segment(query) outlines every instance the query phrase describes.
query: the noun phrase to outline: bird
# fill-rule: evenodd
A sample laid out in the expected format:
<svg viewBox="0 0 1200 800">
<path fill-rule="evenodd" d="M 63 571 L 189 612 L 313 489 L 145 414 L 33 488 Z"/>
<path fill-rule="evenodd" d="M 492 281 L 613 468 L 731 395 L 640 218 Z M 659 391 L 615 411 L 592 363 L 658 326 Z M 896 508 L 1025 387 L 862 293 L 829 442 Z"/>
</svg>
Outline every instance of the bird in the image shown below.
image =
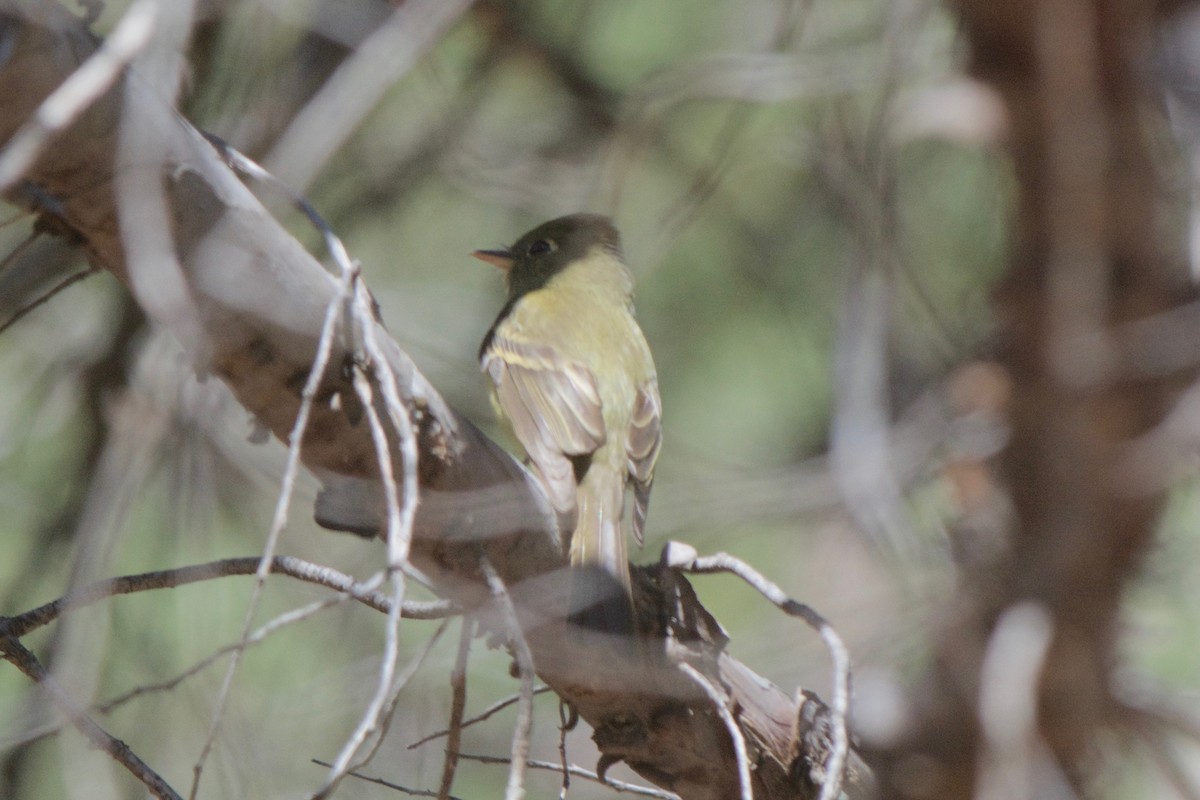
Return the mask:
<svg viewBox="0 0 1200 800">
<path fill-rule="evenodd" d="M 655 365 L 646 339 L 634 316 L 632 275 L 625 263 L 620 236 L 611 219 L 598 214 L 578 213 L 551 220 L 527 232 L 509 248 L 475 251 L 472 255 L 505 271 L 508 298 L 480 345 L 480 368 L 490 380 L 491 399 L 498 415 L 510 428 L 565 528 L 570 528 L 569 561 L 573 570 L 600 568 L 618 583 L 621 597 L 580 597 L 573 583 L 573 621 L 610 632 L 629 631 L 632 594 L 624 521 L 626 494 L 631 489 L 634 503 L 629 526 L 636 543 L 642 545 L 655 467 L 662 441 L 662 408 Z"/>
</svg>

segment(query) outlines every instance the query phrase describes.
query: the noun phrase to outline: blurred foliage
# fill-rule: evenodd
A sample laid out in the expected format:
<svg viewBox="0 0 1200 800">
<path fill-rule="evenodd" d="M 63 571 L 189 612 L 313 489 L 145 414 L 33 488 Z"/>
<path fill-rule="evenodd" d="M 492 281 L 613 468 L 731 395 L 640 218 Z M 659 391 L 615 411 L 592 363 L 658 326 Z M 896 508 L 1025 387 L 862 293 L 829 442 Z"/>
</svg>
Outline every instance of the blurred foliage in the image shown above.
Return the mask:
<svg viewBox="0 0 1200 800">
<path fill-rule="evenodd" d="M 979 122 L 945 90 L 961 85 L 962 57 L 951 20 L 935 2 L 871 0 L 744 0 L 737 2 L 479 2 L 378 105 L 306 192 L 361 262 L 390 330 L 452 403 L 494 432 L 475 358 L 479 341 L 503 301 L 500 277 L 467 256 L 474 249 L 510 242 L 540 220 L 586 208 L 614 215 L 638 280 L 638 314 L 658 360 L 666 433 L 643 560 L 652 560 L 668 537 L 739 555 L 834 621 L 863 665 L 903 674 L 919 663 L 938 591 L 953 580 L 940 528 L 951 508 L 932 473 L 920 476 L 911 511 L 927 547 L 917 562 L 893 565 L 856 534 L 831 484 L 820 483 L 836 391 L 832 376 L 846 287 L 863 269 L 886 273 L 893 292 L 888 342 L 890 413 L 898 419 L 933 394 L 953 366 L 987 350 L 989 287 L 1004 264 L 1012 184 L 992 131 L 964 137 L 960 124 Z M 51 599 L 81 580 L 257 553 L 267 529 L 284 453 L 280 445 L 249 446 L 250 426 L 221 385 L 194 377 L 170 340 L 149 330 L 117 340 L 133 362 L 127 384 L 85 408 L 85 368 L 112 347 L 120 288 L 99 274 L 33 313 L 0 339 L 0 595 L 9 614 Z M 329 759 L 352 728 L 374 684 L 382 637 L 378 614 L 340 606 L 275 636 L 247 655 L 201 795 L 209 797 L 282 797 L 313 788 L 323 773 L 309 758 Z M 380 3 L 214 1 L 202 4 L 183 107 L 195 123 L 263 159 L 300 106 L 390 10 Z M 140 684 L 163 680 L 238 637 L 251 584 L 246 577 L 112 600 L 29 640 L 82 696 L 102 701 Z M 64 785 L 84 773 L 99 782 L 94 798 L 136 795 L 124 775 L 69 735 L 14 747 L 12 738 L 44 722 L 33 689 L 14 669 L 0 671 L 0 788 L 30 800 L 78 795 Z M 223 670 L 217 665 L 170 691 L 134 700 L 104 721 L 180 789 L 187 787 Z M 732 634 L 734 653 L 789 690 L 798 684 L 828 691 L 827 665 L 816 638 L 780 620 L 730 578 L 699 581 L 701 597 Z M 1157 638 L 1131 653 L 1158 676 L 1194 686 L 1196 597 L 1189 580 L 1193 558 L 1162 557 L 1139 596 L 1139 636 Z M 405 696 L 390 739 L 366 772 L 419 788 L 436 786 L 442 758 L 438 743 L 408 754 L 404 744 L 445 723 L 456 632 L 453 624 Z M 308 483 L 295 504 L 282 551 L 366 576 L 383 560 L 381 545 L 316 530 L 309 520 L 314 486 Z M 515 690 L 504 656 L 478 645 L 473 656 L 467 713 Z M 272 579 L 257 622 L 325 595 L 311 587 Z M 1168 519 L 1170 551 L 1194 554 L 1195 492 L 1188 489 Z M 467 732 L 465 751 L 507 754 L 511 711 Z M 455 791 L 461 797 L 496 797 L 504 769 L 463 764 Z M 536 757 L 555 759 L 557 715 L 552 697 L 538 700 Z M 0 320 L 35 291 L 0 282 Z M 385 797 L 388 790 L 350 780 L 339 797 Z M 406 653 L 415 652 L 434 625 L 405 625 Z M 19 224 L 0 229 L 0 252 L 9 252 L 28 231 Z M 571 758 L 588 764 L 587 731 L 570 735 Z M 295 234 L 319 252 L 319 238 L 291 214 Z M 108 31 L 126 5 L 109 3 L 97 29 Z M 549 796 L 558 777 L 542 775 L 530 795 Z M 610 796 L 576 781 L 572 798 Z M 73 502 L 86 513 L 64 523 L 58 514 Z"/>
</svg>

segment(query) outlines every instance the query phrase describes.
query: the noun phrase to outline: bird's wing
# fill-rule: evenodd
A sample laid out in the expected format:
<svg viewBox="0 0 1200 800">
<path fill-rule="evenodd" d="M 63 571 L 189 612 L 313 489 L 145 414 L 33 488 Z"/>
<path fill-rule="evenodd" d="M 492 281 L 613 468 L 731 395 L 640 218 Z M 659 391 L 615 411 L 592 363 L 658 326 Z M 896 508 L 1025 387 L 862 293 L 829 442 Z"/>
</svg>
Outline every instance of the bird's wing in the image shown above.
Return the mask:
<svg viewBox="0 0 1200 800">
<path fill-rule="evenodd" d="M 494 383 L 496 399 L 520 443 L 543 478 L 555 507 L 563 512 L 575 507 L 575 473 L 570 456 L 590 454 L 603 445 L 606 439 L 601 403 L 594 375 L 585 366 L 562 356 L 553 346 L 529 343 L 503 331 L 496 331 L 482 355 L 481 366 Z"/>
<path fill-rule="evenodd" d="M 633 534 L 639 545 L 644 543 L 644 529 L 655 464 L 662 442 L 661 413 L 661 402 L 656 379 L 652 379 L 638 390 L 631 418 L 626 448 L 628 460 L 628 470 L 631 477 L 634 491 Z"/>
</svg>

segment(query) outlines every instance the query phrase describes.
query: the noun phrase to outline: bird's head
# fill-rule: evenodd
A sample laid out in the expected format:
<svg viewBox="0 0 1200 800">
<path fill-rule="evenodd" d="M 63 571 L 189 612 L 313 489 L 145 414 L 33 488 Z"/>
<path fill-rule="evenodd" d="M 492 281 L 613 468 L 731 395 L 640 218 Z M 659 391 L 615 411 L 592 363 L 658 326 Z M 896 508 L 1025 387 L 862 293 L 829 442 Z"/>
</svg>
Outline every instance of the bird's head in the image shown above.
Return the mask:
<svg viewBox="0 0 1200 800">
<path fill-rule="evenodd" d="M 558 218 L 541 225 L 525 234 L 512 246 L 504 249 L 474 251 L 474 256 L 505 271 L 510 297 L 517 297 L 540 288 L 571 264 L 585 259 L 597 249 L 621 261 L 620 236 L 610 219 L 604 215 L 579 213 Z"/>
</svg>

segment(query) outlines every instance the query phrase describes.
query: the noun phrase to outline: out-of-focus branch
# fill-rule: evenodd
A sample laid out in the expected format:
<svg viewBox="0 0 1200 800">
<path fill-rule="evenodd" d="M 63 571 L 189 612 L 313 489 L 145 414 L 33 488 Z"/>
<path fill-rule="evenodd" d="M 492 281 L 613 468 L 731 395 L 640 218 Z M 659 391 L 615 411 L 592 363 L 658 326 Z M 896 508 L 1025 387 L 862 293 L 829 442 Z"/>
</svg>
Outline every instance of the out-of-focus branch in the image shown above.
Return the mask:
<svg viewBox="0 0 1200 800">
<path fill-rule="evenodd" d="M 68 489 L 59 509 L 51 509 L 49 516 L 39 522 L 34 536 L 39 545 L 28 557 L 21 572 L 7 584 L 0 598 L 0 608 L 15 608 L 29 596 L 31 587 L 43 584 L 47 568 L 65 558 L 64 551 L 78 529 L 86 505 L 87 487 L 91 485 L 113 432 L 105 407 L 114 392 L 125 383 L 134 349 L 132 342 L 144 327 L 145 317 L 132 299 L 127 296 L 120 299 L 111 321 L 111 338 L 102 351 L 79 368 L 80 392 L 80 414 L 85 422 L 79 435 L 77 461 L 67 469 L 75 478 L 63 482 Z M 21 773 L 31 764 L 29 747 L 19 746 L 6 749 L 0 759 L 0 793 L 17 784 Z M 42 652 L 42 662 L 53 671 L 58 642 L 56 637 Z M 29 271 L 46 269 L 51 259 L 36 258 Z"/>
<path fill-rule="evenodd" d="M 180 800 L 179 796 L 166 781 L 144 762 L 123 742 L 111 735 L 74 702 L 31 652 L 14 637 L 0 634 L 0 658 L 10 662 L 40 685 L 75 727 L 98 749 L 107 753 L 132 774 L 156 797 L 166 800 Z"/>
<path fill-rule="evenodd" d="M 383 527 L 378 452 L 398 453 L 400 436 L 391 421 L 406 413 L 416 429 L 420 496 L 409 559 L 443 597 L 478 613 L 481 624 L 500 634 L 508 629 L 480 569 L 486 558 L 507 590 L 539 676 L 591 724 L 606 765 L 623 760 L 646 778 L 688 800 L 720 800 L 737 791 L 737 768 L 728 732 L 709 696 L 680 667 L 685 662 L 725 697 L 746 742 L 755 798 L 811 798 L 820 793 L 805 765 L 822 762 L 823 728 L 787 695 L 724 653 L 724 636 L 681 575 L 665 567 L 639 570 L 636 581 L 640 637 L 630 642 L 568 628 L 564 547 L 540 488 L 517 462 L 446 404 L 377 321 L 340 325 L 301 444 L 301 459 L 325 485 L 316 506 L 319 522 L 368 534 Z M 37 212 L 52 212 L 63 226 L 77 234 L 90 261 L 125 282 L 148 313 L 174 332 L 198 370 L 221 377 L 242 405 L 281 440 L 287 441 L 300 408 L 326 309 L 338 294 L 337 282 L 278 225 L 196 130 L 136 80 L 121 80 L 52 139 L 7 198 Z M 94 41 L 54 3 L 0 0 L 0 143 L 4 143 L 94 48 Z M 374 384 L 369 415 L 352 382 L 365 367 Z M 389 446 L 376 449 L 367 417 L 384 419 Z M 399 481 L 406 475 L 404 461 L 393 455 L 389 466 Z M 130 130 L 145 147 L 117 147 Z M 383 387 L 380 380 L 383 361 L 396 379 Z M 798 719 L 811 723 L 812 730 L 795 730 Z M 804 709 L 820 703 L 805 695 Z"/>
<path fill-rule="evenodd" d="M 1160 476 L 1139 475 L 1128 445 L 1161 422 L 1181 376 L 1119 369 L 1119 334 L 1191 298 L 1182 266 L 1173 274 L 1165 268 L 1155 218 L 1156 189 L 1145 138 L 1146 72 L 1156 6 L 1136 0 L 1029 0 L 1000 4 L 984 0 L 958 0 L 974 75 L 997 90 L 1006 105 L 1019 196 L 1013 260 L 995 298 L 1000 326 L 999 362 L 1011 387 L 1011 440 L 1001 459 L 1015 514 L 1006 551 L 970 567 L 949 607 L 956 609 L 954 624 L 943 633 L 934 661 L 915 692 L 910 730 L 881 760 L 884 796 L 898 798 L 1087 797 L 1086 769 L 1114 716 L 1110 690 L 1122 596 L 1150 545 L 1165 486 Z"/>
</svg>

